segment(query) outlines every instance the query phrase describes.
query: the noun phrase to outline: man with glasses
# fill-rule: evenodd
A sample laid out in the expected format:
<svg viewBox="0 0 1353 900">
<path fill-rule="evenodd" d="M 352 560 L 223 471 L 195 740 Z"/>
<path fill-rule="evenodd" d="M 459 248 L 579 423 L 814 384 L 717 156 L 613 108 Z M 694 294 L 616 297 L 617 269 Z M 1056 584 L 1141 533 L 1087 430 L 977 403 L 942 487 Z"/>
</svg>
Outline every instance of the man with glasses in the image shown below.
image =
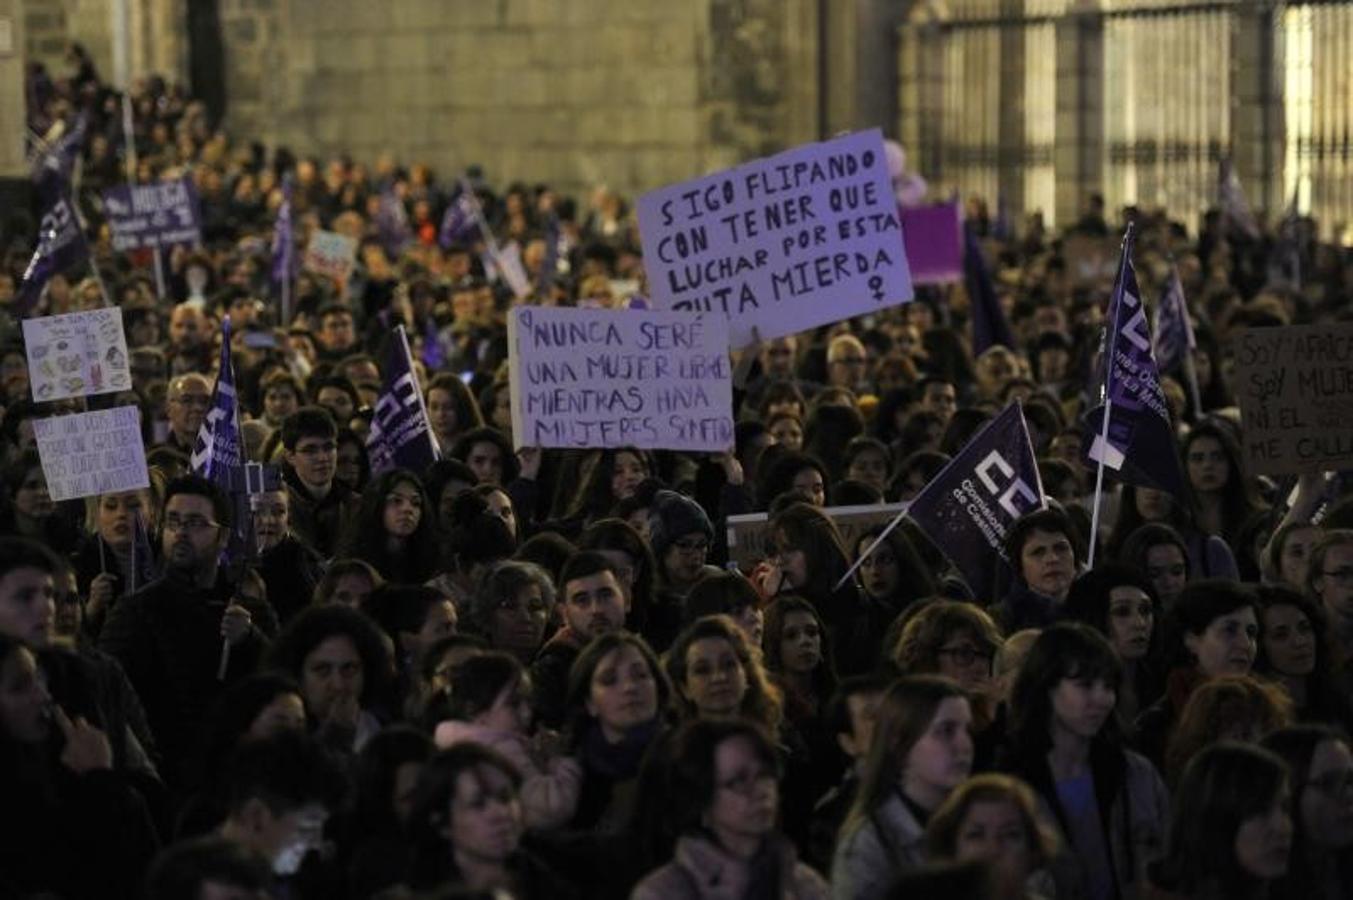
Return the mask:
<svg viewBox="0 0 1353 900">
<path fill-rule="evenodd" d="M 323 407 L 307 406 L 287 417 L 282 424 L 282 441 L 284 452 L 283 480 L 288 496 L 290 529 L 295 536 L 326 559 L 332 557 L 345 526 L 356 507 L 359 497 L 336 478 L 337 464 L 337 427 L 331 413 Z"/>
<path fill-rule="evenodd" d="M 159 518 L 166 575 L 122 600 L 112 609 L 100 637 L 100 648 L 114 656 L 122 665 L 143 702 L 152 731 L 164 754 L 163 773 L 172 783 L 192 749 L 200 716 L 224 686 L 253 671 L 269 638 L 277 632 L 277 616 L 266 603 L 240 593 L 220 575 L 220 556 L 230 537 L 231 502 L 218 486 L 194 474 L 170 481 Z"/>
<path fill-rule="evenodd" d="M 827 355 L 828 381 L 829 386 L 849 389 L 859 395 L 873 393 L 873 388 L 867 351 L 863 343 L 853 335 L 843 334 L 832 339 L 828 346 Z"/>
<path fill-rule="evenodd" d="M 200 429 L 209 408 L 211 397 L 211 386 L 203 375 L 192 373 L 177 377 L 170 384 L 166 399 L 166 413 L 170 428 L 170 432 L 163 445 L 188 455 L 192 453 Z"/>
</svg>

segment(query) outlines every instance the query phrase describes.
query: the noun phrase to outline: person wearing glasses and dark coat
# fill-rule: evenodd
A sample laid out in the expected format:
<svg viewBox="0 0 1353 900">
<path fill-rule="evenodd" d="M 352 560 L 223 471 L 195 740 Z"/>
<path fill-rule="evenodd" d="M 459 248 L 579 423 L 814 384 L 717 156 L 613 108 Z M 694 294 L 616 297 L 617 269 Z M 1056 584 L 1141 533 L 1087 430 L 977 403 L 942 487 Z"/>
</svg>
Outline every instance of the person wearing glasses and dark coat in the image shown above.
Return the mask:
<svg viewBox="0 0 1353 900">
<path fill-rule="evenodd" d="M 172 784 L 193 747 L 195 725 L 201 713 L 224 687 L 253 670 L 269 638 L 279 630 L 276 614 L 264 599 L 248 597 L 220 575 L 219 557 L 230 536 L 231 512 L 229 500 L 218 486 L 196 475 L 187 475 L 169 482 L 160 518 L 166 575 L 121 601 L 110 613 L 100 637 L 100 648 L 120 661 L 143 703 L 150 726 L 163 755 L 162 775 Z"/>
<path fill-rule="evenodd" d="M 282 440 L 285 464 L 281 469 L 289 500 L 289 520 L 291 533 L 326 559 L 332 558 L 348 523 L 359 504 L 359 496 L 335 477 L 337 470 L 337 427 L 330 411 L 319 406 L 306 406 L 287 417 L 282 426 Z"/>
</svg>

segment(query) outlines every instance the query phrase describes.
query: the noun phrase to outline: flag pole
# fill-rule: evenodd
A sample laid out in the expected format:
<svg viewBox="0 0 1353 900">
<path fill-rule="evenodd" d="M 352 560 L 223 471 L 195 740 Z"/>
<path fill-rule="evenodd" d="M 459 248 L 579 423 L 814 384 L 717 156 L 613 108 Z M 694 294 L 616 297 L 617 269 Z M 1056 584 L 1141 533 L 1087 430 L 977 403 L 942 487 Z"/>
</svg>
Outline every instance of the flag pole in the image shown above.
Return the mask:
<svg viewBox="0 0 1353 900">
<path fill-rule="evenodd" d="M 420 414 L 427 425 L 427 435 L 432 448 L 435 459 L 442 459 L 443 455 L 435 434 L 430 426 L 430 422 L 424 401 L 423 392 L 420 387 L 414 393 L 418 403 Z M 399 338 L 410 374 L 414 376 L 415 386 L 417 388 L 417 381 L 411 352 L 404 324 L 396 325 L 395 330 Z"/>
<path fill-rule="evenodd" d="M 1104 351 L 1104 411 L 1101 428 L 1095 488 L 1091 512 L 1092 516 L 1086 568 L 1093 568 L 1096 548 L 1103 490 L 1105 459 L 1109 446 L 1108 439 L 1112 407 L 1112 396 L 1110 388 L 1118 330 L 1118 319 L 1125 268 L 1129 264 L 1128 255 L 1130 251 L 1133 224 L 1129 222 L 1123 241 L 1119 269 L 1110 305 L 1110 320 Z"/>
</svg>

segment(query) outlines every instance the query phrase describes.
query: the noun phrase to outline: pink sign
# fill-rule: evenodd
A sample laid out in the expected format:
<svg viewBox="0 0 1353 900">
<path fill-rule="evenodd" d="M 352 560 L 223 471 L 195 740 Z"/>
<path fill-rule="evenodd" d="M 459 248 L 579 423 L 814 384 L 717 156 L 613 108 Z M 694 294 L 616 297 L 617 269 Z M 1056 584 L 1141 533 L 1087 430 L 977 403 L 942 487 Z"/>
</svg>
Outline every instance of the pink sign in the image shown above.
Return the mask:
<svg viewBox="0 0 1353 900">
<path fill-rule="evenodd" d="M 963 276 L 963 253 L 962 230 L 959 203 L 953 202 L 901 209 L 901 219 L 907 258 L 914 284 L 938 284 L 959 281 Z"/>
</svg>

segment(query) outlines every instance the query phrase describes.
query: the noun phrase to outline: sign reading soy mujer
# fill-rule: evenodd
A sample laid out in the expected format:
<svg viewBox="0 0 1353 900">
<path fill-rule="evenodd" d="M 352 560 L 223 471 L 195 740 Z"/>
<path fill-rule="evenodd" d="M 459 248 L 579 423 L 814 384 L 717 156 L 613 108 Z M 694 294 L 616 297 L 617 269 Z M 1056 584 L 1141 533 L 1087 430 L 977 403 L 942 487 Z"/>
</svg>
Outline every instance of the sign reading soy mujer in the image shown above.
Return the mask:
<svg viewBox="0 0 1353 900">
<path fill-rule="evenodd" d="M 726 314 L 733 348 L 752 344 L 754 326 L 762 339 L 788 334 L 911 300 L 913 289 L 880 131 L 872 130 L 805 146 L 708 176 L 653 191 L 639 198 L 637 209 L 651 299 L 657 308 Z"/>
<path fill-rule="evenodd" d="M 516 447 L 633 447 L 723 452 L 733 446 L 732 392 L 727 323 L 723 316 L 641 310 L 602 310 L 569 308 L 517 307 L 509 316 L 509 366 L 514 440 Z"/>
</svg>

